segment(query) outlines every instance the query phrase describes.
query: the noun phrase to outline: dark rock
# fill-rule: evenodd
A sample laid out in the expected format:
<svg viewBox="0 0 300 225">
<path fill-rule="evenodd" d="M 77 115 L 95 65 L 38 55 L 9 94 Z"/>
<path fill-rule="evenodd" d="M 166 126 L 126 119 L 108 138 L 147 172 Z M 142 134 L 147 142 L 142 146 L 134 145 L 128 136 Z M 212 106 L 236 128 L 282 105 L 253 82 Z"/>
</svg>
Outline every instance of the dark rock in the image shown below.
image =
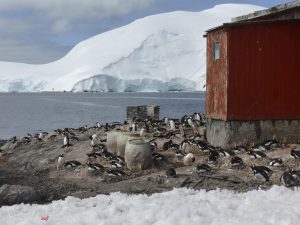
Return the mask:
<svg viewBox="0 0 300 225">
<path fill-rule="evenodd" d="M 31 203 L 40 201 L 42 198 L 40 194 L 33 188 L 29 186 L 13 185 L 12 185 L 5 184 L 0 187 L 0 205 L 9 205 L 23 203 Z"/>
</svg>

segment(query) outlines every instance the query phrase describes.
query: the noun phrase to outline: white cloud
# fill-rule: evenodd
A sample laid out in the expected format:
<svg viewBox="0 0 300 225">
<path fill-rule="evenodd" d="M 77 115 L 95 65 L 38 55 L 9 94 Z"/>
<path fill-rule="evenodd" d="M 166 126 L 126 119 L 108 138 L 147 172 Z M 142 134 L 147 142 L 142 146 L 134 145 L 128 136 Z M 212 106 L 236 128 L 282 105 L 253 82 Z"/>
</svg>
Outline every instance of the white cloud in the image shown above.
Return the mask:
<svg viewBox="0 0 300 225">
<path fill-rule="evenodd" d="M 53 20 L 62 19 L 69 21 L 80 19 L 93 18 L 102 18 L 127 14 L 131 12 L 141 10 L 146 8 L 156 1 L 154 0 L 42 0 L 38 1 L 34 0 L 1 0 L 0 8 L 0 12 L 7 11 L 31 10 L 41 12 L 46 17 L 52 18 Z"/>
</svg>

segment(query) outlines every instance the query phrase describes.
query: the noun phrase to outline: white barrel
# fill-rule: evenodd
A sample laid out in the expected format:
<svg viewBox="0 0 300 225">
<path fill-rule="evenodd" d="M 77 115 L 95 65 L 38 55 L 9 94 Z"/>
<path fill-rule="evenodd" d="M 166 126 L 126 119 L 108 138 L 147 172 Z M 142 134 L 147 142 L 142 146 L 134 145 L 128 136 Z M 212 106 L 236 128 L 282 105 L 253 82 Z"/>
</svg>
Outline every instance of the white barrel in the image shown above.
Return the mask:
<svg viewBox="0 0 300 225">
<path fill-rule="evenodd" d="M 152 155 L 151 150 L 150 143 L 148 140 L 138 139 L 132 139 L 127 141 L 125 149 L 125 164 L 126 162 L 128 168 L 132 170 L 142 170 L 146 169 L 151 168 L 152 164 Z"/>
<path fill-rule="evenodd" d="M 112 153 L 115 154 L 116 154 L 117 150 L 117 140 L 120 132 L 116 131 L 112 131 L 107 133 L 107 150 Z"/>
<path fill-rule="evenodd" d="M 116 151 L 116 155 L 123 157 L 124 157 L 125 149 L 126 144 L 128 140 L 133 139 L 135 139 L 139 137 L 139 134 L 135 133 L 127 132 L 119 132 L 119 134 L 117 138 Z"/>
</svg>

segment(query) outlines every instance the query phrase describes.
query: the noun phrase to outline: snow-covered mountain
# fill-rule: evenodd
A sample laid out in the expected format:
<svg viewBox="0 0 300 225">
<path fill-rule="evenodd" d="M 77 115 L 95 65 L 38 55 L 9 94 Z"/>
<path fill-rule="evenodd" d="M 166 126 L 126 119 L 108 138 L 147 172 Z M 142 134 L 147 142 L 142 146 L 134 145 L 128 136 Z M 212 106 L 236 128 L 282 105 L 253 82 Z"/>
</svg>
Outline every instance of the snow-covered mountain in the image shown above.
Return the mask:
<svg viewBox="0 0 300 225">
<path fill-rule="evenodd" d="M 54 91 L 73 90 L 78 91 L 95 89 L 106 91 L 110 89 L 117 91 L 166 91 L 170 89 L 178 89 L 186 91 L 202 89 L 205 82 L 206 58 L 206 41 L 203 37 L 205 30 L 220 25 L 225 22 L 229 22 L 231 18 L 259 10 L 264 8 L 258 6 L 241 4 L 224 4 L 199 12 L 184 12 L 180 11 L 149 16 L 135 21 L 125 26 L 103 33 L 81 42 L 72 49 L 69 53 L 59 60 L 47 64 L 35 65 L 6 62 L 0 62 L 0 91 L 4 92 L 11 91 Z"/>
</svg>

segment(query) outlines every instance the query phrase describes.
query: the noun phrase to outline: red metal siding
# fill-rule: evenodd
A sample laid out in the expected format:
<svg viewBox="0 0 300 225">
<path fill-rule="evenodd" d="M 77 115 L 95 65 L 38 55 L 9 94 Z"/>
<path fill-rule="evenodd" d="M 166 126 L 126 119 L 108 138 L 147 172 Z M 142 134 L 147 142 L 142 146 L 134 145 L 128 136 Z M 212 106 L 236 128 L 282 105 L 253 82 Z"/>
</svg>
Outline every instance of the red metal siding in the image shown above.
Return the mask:
<svg viewBox="0 0 300 225">
<path fill-rule="evenodd" d="M 206 118 L 222 119 L 222 120 L 226 119 L 227 109 L 227 35 L 225 30 L 221 29 L 217 31 L 208 34 L 207 39 L 207 58 L 206 91 Z M 213 43 L 218 41 L 220 44 L 220 59 L 216 60 L 212 59 Z"/>
<path fill-rule="evenodd" d="M 300 21 L 279 21 L 281 22 L 252 24 L 230 27 L 228 33 L 228 64 L 229 68 L 228 77 L 228 87 L 227 120 L 262 120 L 285 119 L 300 119 L 300 25 Z M 222 99 L 224 98 L 224 93 L 218 93 Z M 223 109 L 222 112 L 227 111 Z M 227 83 L 222 80 L 221 82 Z"/>
</svg>

